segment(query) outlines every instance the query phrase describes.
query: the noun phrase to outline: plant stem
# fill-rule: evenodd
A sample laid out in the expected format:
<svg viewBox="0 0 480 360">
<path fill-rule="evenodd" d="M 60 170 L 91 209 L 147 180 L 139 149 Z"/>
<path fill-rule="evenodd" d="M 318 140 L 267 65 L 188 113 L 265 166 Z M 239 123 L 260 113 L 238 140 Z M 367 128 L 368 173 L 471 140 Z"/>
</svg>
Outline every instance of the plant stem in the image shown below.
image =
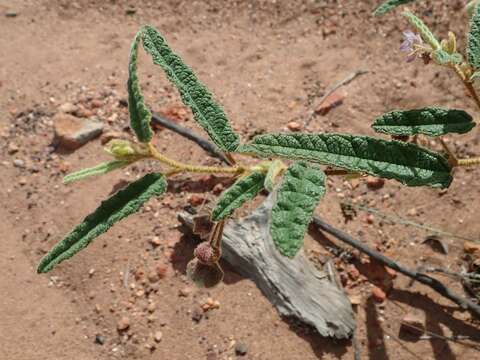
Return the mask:
<svg viewBox="0 0 480 360">
<path fill-rule="evenodd" d="M 451 68 L 453 68 L 464 84 L 466 88 L 475 102 L 478 108 L 480 109 L 480 99 L 477 93 L 472 84 L 467 77 L 460 67 L 457 65 L 455 65 Z"/>
<path fill-rule="evenodd" d="M 235 174 L 239 174 L 244 173 L 246 169 L 241 166 L 229 167 L 218 167 L 200 166 L 185 164 L 169 158 L 163 155 L 151 144 L 149 145 L 151 157 L 157 160 L 162 163 L 167 165 L 172 168 L 170 175 L 181 172 L 206 173 L 214 173 Z"/>
<path fill-rule="evenodd" d="M 478 158 L 462 159 L 458 159 L 457 162 L 457 166 L 463 167 L 467 167 L 479 165 L 480 163 L 480 158 L 476 157 Z"/>
</svg>

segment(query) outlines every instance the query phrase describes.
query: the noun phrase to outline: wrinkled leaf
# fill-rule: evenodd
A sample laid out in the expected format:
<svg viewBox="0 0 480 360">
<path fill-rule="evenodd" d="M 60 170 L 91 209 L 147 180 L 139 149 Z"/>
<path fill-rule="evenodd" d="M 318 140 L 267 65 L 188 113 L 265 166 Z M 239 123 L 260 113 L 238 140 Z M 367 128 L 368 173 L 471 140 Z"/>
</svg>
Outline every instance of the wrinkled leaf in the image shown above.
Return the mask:
<svg viewBox="0 0 480 360">
<path fill-rule="evenodd" d="M 375 9 L 374 14 L 375 16 L 379 16 L 383 15 L 397 7 L 401 5 L 402 5 L 416 1 L 414 0 L 387 0 Z"/>
<path fill-rule="evenodd" d="M 91 241 L 106 231 L 117 222 L 130 215 L 138 211 L 143 204 L 152 197 L 163 194 L 166 190 L 166 181 L 163 175 L 151 173 L 146 175 L 140 179 L 130 184 L 124 189 L 120 191 L 102 203 L 93 213 L 89 215 L 49 252 L 41 261 L 37 269 L 37 273 L 45 273 L 61 262 L 69 258 L 90 244 Z"/>
<path fill-rule="evenodd" d="M 115 160 L 113 161 L 105 162 L 98 165 L 94 167 L 83 169 L 79 171 L 66 175 L 63 180 L 64 184 L 66 184 L 83 179 L 93 176 L 100 175 L 104 174 L 109 172 L 123 167 L 129 164 L 129 161 L 123 160 Z"/>
<path fill-rule="evenodd" d="M 128 96 L 128 104 L 130 119 L 130 125 L 140 142 L 146 143 L 150 141 L 153 135 L 153 132 L 150 124 L 152 115 L 145 103 L 143 95 L 142 95 L 137 72 L 138 45 L 142 37 L 142 29 L 137 34 L 131 46 L 129 66 L 129 76 L 127 84 Z"/>
<path fill-rule="evenodd" d="M 421 134 L 432 136 L 439 136 L 451 133 L 463 134 L 469 132 L 475 125 L 471 116 L 464 111 L 453 109 L 445 109 L 429 107 L 427 108 L 403 111 L 392 111 L 381 116 L 374 121 L 372 128 L 377 132 L 393 135 L 398 135 L 403 136 Z"/>
<path fill-rule="evenodd" d="M 215 208 L 212 213 L 212 221 L 219 221 L 231 215 L 233 211 L 242 206 L 245 202 L 254 198 L 263 188 L 265 178 L 265 174 L 255 171 L 250 174 L 241 178 L 225 191 L 222 194 L 219 199 Z"/>
<path fill-rule="evenodd" d="M 184 104 L 191 108 L 195 119 L 207 132 L 215 144 L 221 149 L 227 152 L 232 152 L 238 147 L 240 140 L 238 135 L 233 131 L 223 110 L 214 100 L 212 95 L 208 90 L 197 78 L 191 69 L 184 63 L 180 57 L 173 52 L 157 30 L 149 26 L 143 27 L 143 44 L 145 51 L 151 55 L 153 60 L 154 64 L 161 66 L 168 78 L 178 89 Z"/>
<path fill-rule="evenodd" d="M 413 144 L 396 141 L 390 141 L 363 136 L 358 136 L 343 134 L 326 133 L 328 134 L 268 134 L 256 136 L 250 143 L 241 146 L 239 152 L 255 155 L 264 158 L 275 156 L 297 160 L 304 160 L 339 167 L 355 172 L 363 172 L 380 177 L 397 180 L 404 184 L 411 186 L 418 186 L 427 185 L 435 187 L 448 187 L 452 181 L 451 168 L 446 159 L 438 153 L 428 150 Z"/>
<path fill-rule="evenodd" d="M 473 10 L 473 14 L 471 18 L 470 26 L 470 30 L 468 35 L 468 39 L 467 54 L 468 61 L 475 71 L 480 69 L 480 6 L 476 5 Z"/>
<path fill-rule="evenodd" d="M 282 255 L 293 258 L 302 247 L 305 233 L 318 203 L 325 193 L 325 175 L 321 169 L 316 166 L 301 162 L 295 162 L 287 170 L 277 194 L 277 200 L 272 209 L 271 222 L 271 231 L 272 239 Z"/>
</svg>

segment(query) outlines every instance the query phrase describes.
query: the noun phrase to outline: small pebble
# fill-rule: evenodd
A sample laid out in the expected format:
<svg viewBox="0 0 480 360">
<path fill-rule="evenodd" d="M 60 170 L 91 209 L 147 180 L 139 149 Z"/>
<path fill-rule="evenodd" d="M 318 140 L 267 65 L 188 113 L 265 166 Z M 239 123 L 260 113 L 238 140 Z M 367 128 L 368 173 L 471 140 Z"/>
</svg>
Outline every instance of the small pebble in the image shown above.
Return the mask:
<svg viewBox="0 0 480 360">
<path fill-rule="evenodd" d="M 123 331 L 127 330 L 130 326 L 130 321 L 128 317 L 124 316 L 118 321 L 117 326 L 117 330 L 119 331 Z"/>
<path fill-rule="evenodd" d="M 156 331 L 154 335 L 154 339 L 157 343 L 161 341 L 163 336 L 163 333 L 160 331 Z"/>
<path fill-rule="evenodd" d="M 235 347 L 235 351 L 236 355 L 243 356 L 244 356 L 247 354 L 248 350 L 248 348 L 246 344 L 242 342 L 238 342 Z"/>
<path fill-rule="evenodd" d="M 104 336 L 100 334 L 96 334 L 95 339 L 95 344 L 102 345 L 105 343 L 105 338 Z"/>
</svg>

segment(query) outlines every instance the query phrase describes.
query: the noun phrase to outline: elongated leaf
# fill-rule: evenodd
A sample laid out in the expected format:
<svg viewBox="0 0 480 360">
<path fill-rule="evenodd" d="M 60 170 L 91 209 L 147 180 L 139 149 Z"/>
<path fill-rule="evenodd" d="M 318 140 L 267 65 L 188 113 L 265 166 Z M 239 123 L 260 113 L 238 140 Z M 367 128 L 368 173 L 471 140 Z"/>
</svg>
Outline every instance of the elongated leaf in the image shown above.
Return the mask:
<svg viewBox="0 0 480 360">
<path fill-rule="evenodd" d="M 274 160 L 271 164 L 266 175 L 265 179 L 264 186 L 269 192 L 273 191 L 276 179 L 285 168 L 285 166 L 283 162 L 279 160 Z"/>
<path fill-rule="evenodd" d="M 477 3 L 475 6 L 474 4 L 473 14 L 471 18 L 470 27 L 470 31 L 468 35 L 468 42 L 467 53 L 468 61 L 475 71 L 480 69 L 480 7 Z"/>
<path fill-rule="evenodd" d="M 214 100 L 212 95 L 202 83 L 197 78 L 193 72 L 188 66 L 184 64 L 181 58 L 173 52 L 157 30 L 149 26 L 143 27 L 143 44 L 144 48 L 152 57 L 154 63 L 162 67 L 168 78 L 178 89 L 184 104 L 190 107 L 193 113 L 195 119 L 207 132 L 215 144 L 221 149 L 227 152 L 232 152 L 238 147 L 240 140 L 238 135 L 233 131 L 223 110 Z"/>
<path fill-rule="evenodd" d="M 219 221 L 231 215 L 233 211 L 242 206 L 245 202 L 254 198 L 263 188 L 265 177 L 266 176 L 262 173 L 254 171 L 250 174 L 241 178 L 223 193 L 218 201 L 216 206 L 212 213 L 212 221 Z"/>
<path fill-rule="evenodd" d="M 130 125 L 140 142 L 146 143 L 150 141 L 153 135 L 153 134 L 150 124 L 152 115 L 145 103 L 143 95 L 142 95 L 137 72 L 138 44 L 142 37 L 142 29 L 137 34 L 131 46 L 129 65 L 129 76 L 127 84 L 128 94 L 128 104 L 130 119 Z"/>
<path fill-rule="evenodd" d="M 471 116 L 467 112 L 460 110 L 435 108 L 429 107 L 425 108 L 405 111 L 393 111 L 385 114 L 375 120 L 371 128 L 378 132 L 393 135 L 409 135 L 422 134 L 432 136 L 439 136 L 451 133 L 456 133 L 461 134 L 469 132 L 475 125 Z"/>
<path fill-rule="evenodd" d="M 374 14 L 375 16 L 379 16 L 383 15 L 397 7 L 401 5 L 402 5 L 416 1 L 414 0 L 387 0 L 375 9 Z"/>
<path fill-rule="evenodd" d="M 302 246 L 306 230 L 312 218 L 315 209 L 318 203 L 325 193 L 325 175 L 321 169 L 314 165 L 310 165 L 304 162 L 295 162 L 287 169 L 282 183 L 277 194 L 277 203 L 272 207 L 271 228 L 272 239 L 282 255 L 287 256 L 291 258 L 295 256 Z"/>
<path fill-rule="evenodd" d="M 115 160 L 113 161 L 105 162 L 98 165 L 94 167 L 83 169 L 79 171 L 69 174 L 64 177 L 63 182 L 66 184 L 93 176 L 101 175 L 120 168 L 125 166 L 129 164 L 129 161 L 123 160 Z"/>
<path fill-rule="evenodd" d="M 167 185 L 164 176 L 160 174 L 148 174 L 140 179 L 130 184 L 124 189 L 120 191 L 102 203 L 93 213 L 89 215 L 49 252 L 41 261 L 37 269 L 37 273 L 42 273 L 47 272 L 59 263 L 69 258 L 90 244 L 91 241 L 106 231 L 117 222 L 130 215 L 138 211 L 143 204 L 152 197 L 163 194 L 166 190 Z"/>
<path fill-rule="evenodd" d="M 273 156 L 278 156 L 291 159 L 302 160 L 325 164 L 347 169 L 356 172 L 362 172 L 389 179 L 395 179 L 409 186 L 416 186 L 427 185 L 435 187 L 448 187 L 452 181 L 451 168 L 446 159 L 439 154 L 412 144 L 396 141 L 389 141 L 363 136 L 357 136 L 341 134 L 266 134 L 255 137 L 251 143 L 243 145 L 238 151 L 255 155 L 265 158 Z"/>
</svg>

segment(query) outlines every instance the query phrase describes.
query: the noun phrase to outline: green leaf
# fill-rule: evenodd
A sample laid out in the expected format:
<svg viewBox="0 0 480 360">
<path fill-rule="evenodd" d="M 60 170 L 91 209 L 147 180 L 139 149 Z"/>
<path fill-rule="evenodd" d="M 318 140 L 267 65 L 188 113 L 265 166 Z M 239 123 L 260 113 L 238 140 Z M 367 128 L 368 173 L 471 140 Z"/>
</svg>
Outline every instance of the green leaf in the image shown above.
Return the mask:
<svg viewBox="0 0 480 360">
<path fill-rule="evenodd" d="M 240 143 L 240 137 L 233 131 L 223 110 L 214 100 L 212 95 L 208 90 L 197 78 L 193 72 L 187 65 L 183 63 L 182 59 L 171 50 L 167 43 L 156 29 L 150 26 L 143 27 L 143 44 L 145 51 L 151 55 L 153 60 L 154 64 L 161 66 L 168 78 L 178 89 L 184 104 L 190 107 L 193 113 L 195 119 L 206 131 L 215 144 L 221 149 L 227 152 L 234 152 Z"/>
<path fill-rule="evenodd" d="M 272 239 L 282 255 L 293 258 L 302 246 L 305 233 L 318 203 L 325 193 L 325 175 L 321 169 L 315 166 L 309 165 L 303 162 L 297 162 L 290 165 L 286 172 L 282 183 L 278 191 L 276 204 L 272 207 L 271 224 L 271 231 Z"/>
<path fill-rule="evenodd" d="M 458 65 L 463 61 L 463 57 L 461 54 L 457 53 L 450 54 L 446 51 L 442 49 L 439 49 L 432 52 L 432 58 L 436 64 L 441 65 Z"/>
<path fill-rule="evenodd" d="M 264 185 L 265 189 L 269 191 L 270 192 L 272 192 L 274 187 L 276 178 L 277 178 L 286 167 L 282 161 L 278 160 L 274 160 L 270 165 L 268 169 L 268 171 L 265 178 Z"/>
<path fill-rule="evenodd" d="M 49 271 L 55 266 L 61 262 L 69 258 L 90 244 L 91 241 L 106 231 L 117 222 L 130 215 L 138 211 L 143 204 L 152 197 L 163 194 L 166 190 L 167 184 L 163 175 L 151 173 L 146 175 L 140 179 L 130 184 L 124 189 L 120 191 L 102 203 L 93 213 L 89 215 L 49 252 L 41 261 L 37 269 L 37 273 L 44 273 Z"/>
<path fill-rule="evenodd" d="M 124 160 L 115 160 L 113 161 L 105 162 L 98 165 L 94 167 L 83 169 L 79 171 L 66 175 L 63 180 L 64 184 L 66 184 L 83 179 L 88 177 L 105 174 L 109 172 L 123 167 L 129 164 L 131 162 Z"/>
<path fill-rule="evenodd" d="M 131 47 L 129 65 L 129 76 L 127 84 L 128 94 L 128 104 L 130 119 L 130 125 L 140 142 L 148 143 L 152 139 L 153 133 L 150 124 L 152 115 L 145 103 L 143 95 L 142 95 L 137 72 L 138 44 L 142 37 L 142 29 L 136 35 Z"/>
<path fill-rule="evenodd" d="M 471 0 L 466 6 L 466 10 L 469 17 L 471 17 L 472 16 L 476 6 L 479 4 L 479 0 Z"/>
<path fill-rule="evenodd" d="M 266 134 L 255 137 L 252 142 L 241 146 L 241 148 L 237 151 L 265 158 L 276 156 L 298 160 L 303 160 L 335 166 L 357 172 L 362 172 L 389 179 L 395 179 L 406 185 L 413 186 L 429 185 L 435 187 L 448 187 L 452 181 L 451 168 L 446 159 L 439 154 L 420 147 L 413 144 L 396 141 L 389 141 L 363 136 L 357 136 L 342 134 L 299 134 Z"/>
<path fill-rule="evenodd" d="M 250 174 L 241 178 L 223 193 L 218 201 L 216 206 L 212 213 L 212 221 L 219 221 L 231 215 L 233 211 L 242 206 L 245 202 L 254 198 L 263 188 L 265 178 L 265 174 L 255 171 Z"/>
<path fill-rule="evenodd" d="M 470 27 L 470 31 L 468 35 L 468 39 L 467 54 L 468 61 L 475 71 L 480 69 L 480 6 L 476 5 L 473 10 L 473 14 L 471 18 Z"/>
<path fill-rule="evenodd" d="M 428 107 L 426 108 L 404 111 L 395 111 L 389 112 L 381 116 L 374 121 L 372 128 L 377 132 L 393 135 L 399 135 L 403 136 L 410 135 L 422 134 L 430 136 L 439 136 L 451 133 L 463 134 L 468 132 L 476 125 L 469 114 L 461 110 Z"/>
<path fill-rule="evenodd" d="M 418 31 L 422 39 L 430 45 L 434 51 L 441 49 L 441 45 L 439 41 L 435 37 L 431 31 L 425 23 L 411 12 L 409 11 L 404 11 L 403 14 L 407 19 L 412 26 Z"/>
<path fill-rule="evenodd" d="M 401 5 L 413 2 L 414 0 L 387 0 L 375 9 L 374 14 L 376 16 L 380 16 L 385 14 L 389 12 L 395 8 Z"/>
</svg>

